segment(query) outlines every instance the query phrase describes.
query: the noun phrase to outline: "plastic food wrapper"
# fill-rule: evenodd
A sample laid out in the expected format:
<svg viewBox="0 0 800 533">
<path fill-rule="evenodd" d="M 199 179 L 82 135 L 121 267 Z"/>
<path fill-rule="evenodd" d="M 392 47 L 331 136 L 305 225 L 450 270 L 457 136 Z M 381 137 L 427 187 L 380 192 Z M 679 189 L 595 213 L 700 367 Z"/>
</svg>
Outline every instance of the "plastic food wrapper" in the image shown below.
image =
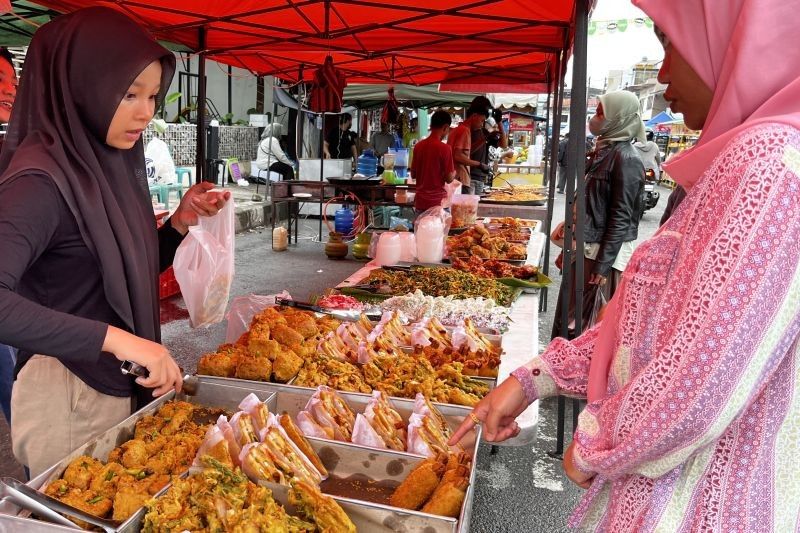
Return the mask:
<svg viewBox="0 0 800 533">
<path fill-rule="evenodd" d="M 330 413 L 324 407 L 319 394 L 324 391 L 332 393 L 335 397 L 339 398 L 335 391 L 321 384 L 317 389 L 314 394 L 307 403 L 304 410 L 310 414 L 319 425 L 325 428 L 333 429 L 334 440 L 345 442 L 350 442 L 350 436 L 343 433 L 340 425 L 335 421 Z"/>
<path fill-rule="evenodd" d="M 444 236 L 447 236 L 452 223 L 452 217 L 445 207 L 440 206 L 436 206 L 426 210 L 417 216 L 414 222 L 415 232 L 416 233 L 420 222 L 427 217 L 437 217 L 442 221 L 444 228 Z"/>
<path fill-rule="evenodd" d="M 270 413 L 267 425 L 260 433 L 261 443 L 257 443 L 253 446 L 249 445 L 242 449 L 240 458 L 244 472 L 253 481 L 265 480 L 274 481 L 274 471 L 275 467 L 286 476 L 291 472 L 301 472 L 297 477 L 317 485 L 328 476 L 323 476 L 308 458 L 295 444 L 288 436 L 275 415 Z M 278 452 L 274 446 L 279 446 L 282 451 Z M 268 477 L 262 477 L 265 472 L 269 473 Z M 254 478 L 248 471 L 254 472 Z M 294 464 L 298 460 L 300 465 Z M 281 467 L 286 464 L 286 468 Z"/>
<path fill-rule="evenodd" d="M 408 428 L 407 445 L 407 452 L 428 457 L 436 456 L 437 452 L 421 435 L 421 428 L 423 427 L 424 419 L 427 415 L 415 414 L 411 415 Z"/>
<path fill-rule="evenodd" d="M 268 417 L 270 413 L 265 403 L 260 400 L 254 393 L 251 393 L 241 401 L 238 407 L 244 412 L 249 414 L 252 420 L 254 427 L 257 432 L 261 431 L 267 425 Z"/>
<path fill-rule="evenodd" d="M 319 424 L 309 412 L 305 411 L 300 411 L 296 417 L 296 422 L 301 431 L 308 437 L 320 438 L 325 439 L 334 440 L 334 433 L 332 428 L 326 428 Z"/>
<path fill-rule="evenodd" d="M 357 414 L 352 437 L 352 443 L 380 449 L 387 449 L 387 447 L 383 440 L 372 426 L 365 415 L 361 413 Z"/>
<path fill-rule="evenodd" d="M 456 194 L 460 194 L 462 188 L 462 184 L 459 180 L 455 180 L 450 183 L 445 185 L 445 189 L 447 194 L 446 198 L 442 200 L 442 207 L 448 208 L 451 204 L 453 196 Z"/>
<path fill-rule="evenodd" d="M 228 442 L 219 425 L 213 425 L 208 429 L 192 463 L 192 469 L 197 469 L 204 470 L 200 458 L 207 455 L 221 462 L 228 465 L 238 464 L 238 456 L 231 453 Z"/>
<path fill-rule="evenodd" d="M 481 348 L 475 338 L 474 338 L 468 334 L 463 326 L 459 326 L 452 330 L 451 334 L 452 344 L 454 349 L 459 350 L 466 346 L 468 353 L 477 353 Z"/>
<path fill-rule="evenodd" d="M 225 316 L 230 290 L 234 275 L 235 232 L 234 219 L 234 203 L 231 198 L 218 213 L 211 217 L 199 217 L 199 224 L 189 228 L 189 232 L 176 251 L 173 265 L 176 279 L 180 287 L 190 318 L 190 323 L 193 328 L 205 327 L 222 321 Z"/>
<path fill-rule="evenodd" d="M 254 316 L 268 307 L 275 306 L 277 298 L 291 299 L 290 293 L 284 291 L 276 295 L 257 295 L 253 294 L 235 298 L 232 303 L 229 311 L 226 316 L 228 322 L 226 334 L 226 343 L 232 344 L 236 342 L 249 328 Z"/>
<path fill-rule="evenodd" d="M 243 411 L 239 411 L 233 415 L 229 422 L 233 432 L 234 437 L 239 445 L 243 447 L 247 444 L 258 441 L 259 437 L 255 427 L 251 416 L 247 413 Z"/>
<path fill-rule="evenodd" d="M 221 415 L 218 420 L 216 425 L 224 437 L 228 444 L 229 451 L 235 465 L 239 467 L 239 456 L 241 451 L 241 447 L 236 438 L 233 429 L 225 415 Z"/>
<path fill-rule="evenodd" d="M 373 391 L 371 399 L 368 403 L 363 414 L 357 415 L 352 438 L 353 443 L 384 449 L 405 450 L 407 445 L 407 438 L 402 417 L 394 408 L 386 394 L 379 391 Z"/>
</svg>

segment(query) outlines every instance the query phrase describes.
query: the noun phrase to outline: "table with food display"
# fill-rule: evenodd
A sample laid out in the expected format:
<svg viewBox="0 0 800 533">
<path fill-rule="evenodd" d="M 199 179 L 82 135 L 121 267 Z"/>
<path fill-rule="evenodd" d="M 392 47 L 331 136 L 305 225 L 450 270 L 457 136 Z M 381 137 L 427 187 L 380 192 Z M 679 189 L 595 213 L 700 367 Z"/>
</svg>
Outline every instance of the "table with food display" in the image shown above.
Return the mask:
<svg viewBox="0 0 800 533">
<path fill-rule="evenodd" d="M 77 450 L 27 484 L 4 479 L 0 530 L 67 531 L 77 528 L 111 531 L 285 531 L 368 532 L 397 531 L 468 532 L 475 484 L 480 425 L 457 447 L 446 444 L 451 434 L 485 394 L 538 351 L 538 290 L 550 281 L 538 270 L 545 240 L 540 221 L 506 217 L 478 219 L 453 212 L 457 224 L 444 235 L 443 260 L 436 262 L 369 263 L 311 304 L 280 298 L 239 318 L 248 327 L 201 357 L 196 376 L 187 377 L 183 392 L 167 394 Z M 533 441 L 539 411 L 535 403 L 517 419 L 522 430 L 515 444 Z"/>
</svg>

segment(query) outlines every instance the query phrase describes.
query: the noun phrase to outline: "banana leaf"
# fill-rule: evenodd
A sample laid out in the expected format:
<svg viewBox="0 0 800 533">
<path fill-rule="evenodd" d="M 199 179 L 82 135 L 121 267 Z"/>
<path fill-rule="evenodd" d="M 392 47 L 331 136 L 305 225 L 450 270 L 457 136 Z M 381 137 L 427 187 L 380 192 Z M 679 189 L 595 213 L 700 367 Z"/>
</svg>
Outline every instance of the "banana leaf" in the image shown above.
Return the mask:
<svg viewBox="0 0 800 533">
<path fill-rule="evenodd" d="M 524 280 L 512 277 L 498 278 L 497 281 L 511 287 L 521 288 L 536 289 L 542 288 L 552 284 L 552 280 L 547 276 L 541 272 L 538 272 L 535 280 Z"/>
</svg>

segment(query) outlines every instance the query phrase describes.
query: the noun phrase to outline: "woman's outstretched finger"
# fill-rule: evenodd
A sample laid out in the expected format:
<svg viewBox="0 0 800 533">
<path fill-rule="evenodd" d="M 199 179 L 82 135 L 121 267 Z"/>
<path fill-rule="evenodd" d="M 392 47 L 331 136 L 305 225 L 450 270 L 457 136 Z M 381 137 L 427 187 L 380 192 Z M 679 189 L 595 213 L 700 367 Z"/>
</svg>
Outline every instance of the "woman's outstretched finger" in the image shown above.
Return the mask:
<svg viewBox="0 0 800 533">
<path fill-rule="evenodd" d="M 452 446 L 455 445 L 462 440 L 465 435 L 474 428 L 477 424 L 473 418 L 474 417 L 481 421 L 485 419 L 488 408 L 480 402 L 474 409 L 471 414 L 472 416 L 467 416 L 458 428 L 449 439 L 448 444 Z"/>
</svg>

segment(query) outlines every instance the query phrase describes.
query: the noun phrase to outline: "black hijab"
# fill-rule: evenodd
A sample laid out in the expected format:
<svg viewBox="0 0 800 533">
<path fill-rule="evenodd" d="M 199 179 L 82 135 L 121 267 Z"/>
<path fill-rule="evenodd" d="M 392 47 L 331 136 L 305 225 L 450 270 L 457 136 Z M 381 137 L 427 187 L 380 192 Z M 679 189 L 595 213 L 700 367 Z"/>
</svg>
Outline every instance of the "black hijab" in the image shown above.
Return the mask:
<svg viewBox="0 0 800 533">
<path fill-rule="evenodd" d="M 34 174 L 45 175 L 52 178 L 76 220 L 84 241 L 96 259 L 102 276 L 106 299 L 122 321 L 135 335 L 155 341 L 160 341 L 158 294 L 158 248 L 154 218 L 145 176 L 143 144 L 140 138 L 131 150 L 119 150 L 105 144 L 106 135 L 119 103 L 136 77 L 153 61 L 161 61 L 162 69 L 160 103 L 176 68 L 173 54 L 161 46 L 142 28 L 120 12 L 105 7 L 92 7 L 59 17 L 36 32 L 29 48 L 5 143 L 0 154 L 0 184 Z"/>
</svg>

